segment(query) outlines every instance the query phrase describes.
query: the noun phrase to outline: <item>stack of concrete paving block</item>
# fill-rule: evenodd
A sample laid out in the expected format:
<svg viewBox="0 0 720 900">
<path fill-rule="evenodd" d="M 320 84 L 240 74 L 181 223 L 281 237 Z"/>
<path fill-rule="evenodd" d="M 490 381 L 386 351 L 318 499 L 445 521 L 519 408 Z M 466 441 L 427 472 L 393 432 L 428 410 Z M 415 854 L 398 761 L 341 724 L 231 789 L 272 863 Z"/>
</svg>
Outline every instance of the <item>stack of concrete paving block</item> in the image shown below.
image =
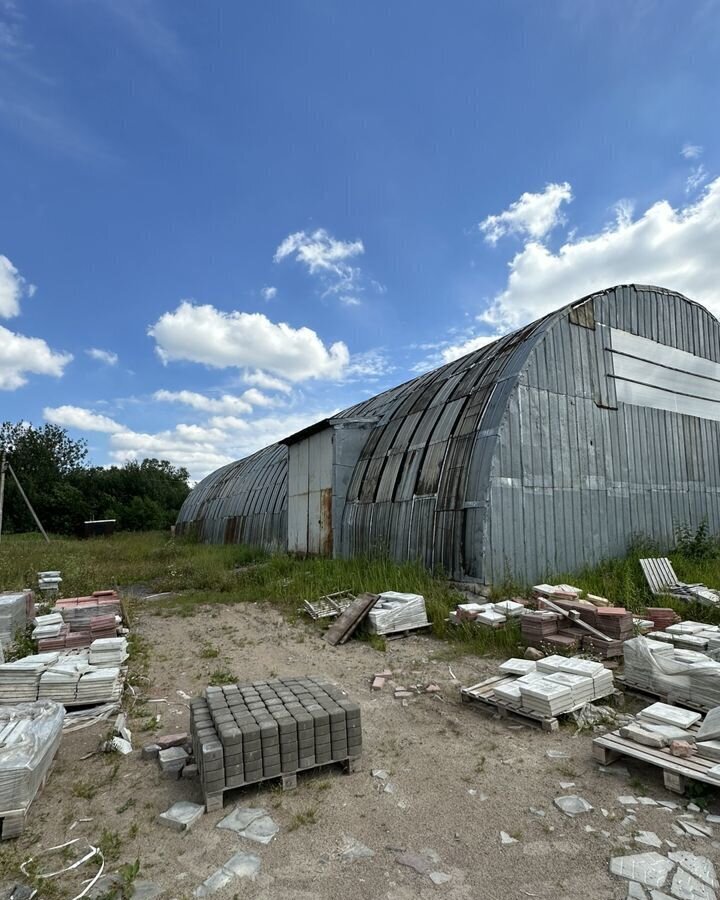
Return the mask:
<svg viewBox="0 0 720 900">
<path fill-rule="evenodd" d="M 32 592 L 26 591 L 0 593 L 0 647 L 6 651 L 14 641 L 17 631 L 25 629 L 32 606 Z"/>
<path fill-rule="evenodd" d="M 313 678 L 295 677 L 207 688 L 204 696 L 191 702 L 191 735 L 194 754 L 206 797 L 224 790 L 334 762 L 357 758 L 362 753 L 360 706 L 350 700 L 340 689 Z"/>
</svg>

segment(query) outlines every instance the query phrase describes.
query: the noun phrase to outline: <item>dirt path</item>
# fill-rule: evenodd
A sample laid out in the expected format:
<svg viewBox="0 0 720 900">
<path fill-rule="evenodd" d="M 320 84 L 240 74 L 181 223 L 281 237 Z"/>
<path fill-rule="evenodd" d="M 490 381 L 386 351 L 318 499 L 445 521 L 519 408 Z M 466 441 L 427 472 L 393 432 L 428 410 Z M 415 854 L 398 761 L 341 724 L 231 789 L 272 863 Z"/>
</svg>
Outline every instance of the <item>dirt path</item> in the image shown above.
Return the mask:
<svg viewBox="0 0 720 900">
<path fill-rule="evenodd" d="M 264 847 L 215 828 L 222 813 L 205 815 L 188 834 L 177 834 L 156 824 L 156 816 L 178 799 L 201 801 L 199 784 L 189 780 L 172 781 L 161 775 L 155 763 L 139 760 L 139 751 L 126 758 L 96 756 L 82 762 L 79 758 L 95 748 L 105 729 L 98 727 L 64 737 L 53 778 L 32 808 L 29 829 L 16 846 L 24 852 L 84 835 L 97 843 L 104 828 L 117 834 L 115 867 L 140 857 L 141 876 L 163 887 L 163 898 L 190 898 L 196 886 L 237 851 L 254 852 L 262 861 L 256 881 L 236 880 L 214 897 L 277 900 L 380 898 L 404 900 L 442 896 L 451 900 L 524 900 L 581 900 L 626 897 L 625 885 L 608 874 L 608 861 L 631 831 L 619 824 L 625 813 L 616 798 L 626 793 L 671 800 L 654 770 L 629 767 L 631 776 L 600 773 L 591 756 L 591 739 L 564 728 L 557 735 L 511 725 L 461 706 L 444 654 L 447 646 L 426 636 L 390 642 L 385 654 L 358 640 L 336 649 L 328 646 L 311 626 L 287 623 L 274 610 L 252 604 L 213 608 L 190 618 L 156 616 L 147 603 L 135 626 L 152 648 L 148 697 L 168 701 L 150 704 L 162 716 L 161 734 L 188 729 L 188 703 L 177 693 L 198 694 L 216 669 L 229 670 L 240 680 L 296 674 L 323 675 L 340 684 L 362 706 L 364 743 L 361 771 L 348 777 L 333 769 L 299 778 L 297 791 L 283 793 L 270 786 L 226 794 L 225 815 L 234 805 L 263 806 L 281 827 L 272 843 Z M 720 858 L 710 839 L 694 843 L 673 833 L 674 812 L 641 805 L 636 828 L 651 830 L 685 849 Z M 389 689 L 371 693 L 370 676 L 386 667 L 395 672 L 398 685 L 438 683 L 442 694 L 418 696 L 402 704 Z M 400 850 L 417 853 L 429 849 L 435 856 L 434 869 L 451 877 L 439 885 L 394 860 Z M 497 660 L 468 658 L 450 663 L 459 681 L 470 684 L 495 671 Z M 556 796 L 577 792 L 595 807 L 594 811 L 571 820 L 551 805 Z M 339 855 L 351 838 L 374 850 L 374 857 L 346 862 Z M 568 753 L 566 761 L 547 758 L 548 749 Z M 135 734 L 135 746 L 151 741 L 151 734 Z M 379 768 L 390 773 L 387 782 L 371 776 Z M 518 841 L 502 847 L 501 830 Z M 84 816 L 93 818 L 69 831 L 70 825 Z M 563 789 L 560 782 L 574 782 L 576 787 Z"/>
</svg>

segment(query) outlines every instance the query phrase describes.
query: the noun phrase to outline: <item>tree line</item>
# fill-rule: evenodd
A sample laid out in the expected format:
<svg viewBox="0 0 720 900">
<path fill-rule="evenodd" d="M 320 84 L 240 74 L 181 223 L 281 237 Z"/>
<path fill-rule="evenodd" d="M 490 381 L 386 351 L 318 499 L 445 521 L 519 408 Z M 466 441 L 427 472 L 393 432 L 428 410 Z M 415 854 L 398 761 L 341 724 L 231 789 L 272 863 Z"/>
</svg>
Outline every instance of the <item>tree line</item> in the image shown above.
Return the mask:
<svg viewBox="0 0 720 900">
<path fill-rule="evenodd" d="M 64 428 L 50 424 L 39 427 L 26 423 L 3 422 L 0 426 L 0 454 L 4 452 L 47 532 L 73 534 L 84 521 L 92 519 L 116 519 L 118 530 L 152 530 L 170 528 L 189 490 L 187 469 L 173 466 L 166 460 L 146 459 L 141 462 L 130 461 L 121 466 L 100 467 L 87 464 L 88 450 L 86 441 L 72 439 Z M 6 476 L 3 521 L 3 532 L 23 532 L 35 530 L 34 522 L 12 478 Z"/>
</svg>

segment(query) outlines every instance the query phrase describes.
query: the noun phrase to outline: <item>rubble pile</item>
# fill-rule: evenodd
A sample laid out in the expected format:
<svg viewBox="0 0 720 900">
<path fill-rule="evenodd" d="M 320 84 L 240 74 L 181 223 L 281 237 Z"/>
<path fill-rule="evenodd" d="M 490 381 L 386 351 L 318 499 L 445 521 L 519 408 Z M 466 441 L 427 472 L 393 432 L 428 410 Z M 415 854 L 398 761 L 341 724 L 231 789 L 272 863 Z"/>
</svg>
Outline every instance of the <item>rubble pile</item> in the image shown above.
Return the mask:
<svg viewBox="0 0 720 900">
<path fill-rule="evenodd" d="M 228 788 L 236 787 L 334 762 L 357 758 L 361 755 L 362 737 L 359 705 L 349 700 L 342 690 L 313 678 L 299 677 L 207 688 L 204 696 L 191 702 L 191 735 L 194 754 L 205 795 L 217 794 Z"/>
</svg>

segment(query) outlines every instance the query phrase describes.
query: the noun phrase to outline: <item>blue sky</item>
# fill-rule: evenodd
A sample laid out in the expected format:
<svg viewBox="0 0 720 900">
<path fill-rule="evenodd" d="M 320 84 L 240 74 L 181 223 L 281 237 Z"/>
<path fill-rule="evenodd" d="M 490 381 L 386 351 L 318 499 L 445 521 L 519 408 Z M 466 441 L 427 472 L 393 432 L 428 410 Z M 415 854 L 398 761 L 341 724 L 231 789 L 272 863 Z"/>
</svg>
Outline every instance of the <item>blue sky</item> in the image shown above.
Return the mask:
<svg viewBox="0 0 720 900">
<path fill-rule="evenodd" d="M 195 478 L 333 411 L 432 367 L 596 288 L 633 280 L 676 288 L 720 313 L 720 187 L 719 172 L 720 5 L 716 2 L 479 2 L 294 0 L 234 3 L 163 0 L 0 0 L 0 419 L 58 422 L 88 440 L 98 465 L 154 455 L 188 467 Z"/>
</svg>

